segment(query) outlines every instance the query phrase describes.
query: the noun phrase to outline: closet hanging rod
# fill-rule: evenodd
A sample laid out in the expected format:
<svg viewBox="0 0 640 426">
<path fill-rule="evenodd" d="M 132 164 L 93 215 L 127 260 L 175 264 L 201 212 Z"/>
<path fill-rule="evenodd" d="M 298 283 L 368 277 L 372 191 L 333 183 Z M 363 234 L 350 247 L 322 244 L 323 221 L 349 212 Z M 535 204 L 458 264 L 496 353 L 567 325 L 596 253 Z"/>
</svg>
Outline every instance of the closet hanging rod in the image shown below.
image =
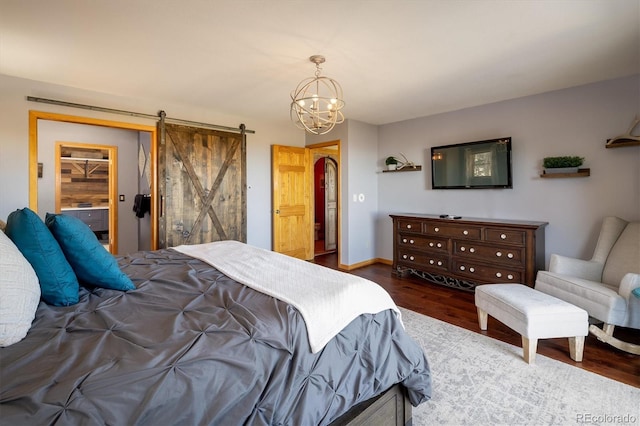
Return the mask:
<svg viewBox="0 0 640 426">
<path fill-rule="evenodd" d="M 71 107 L 90 110 L 117 114 L 145 118 L 159 120 L 159 116 L 150 114 L 129 111 L 109 108 L 75 103 L 44 98 L 27 96 L 28 101 Z M 165 121 L 175 124 L 180 124 L 198 127 L 210 128 L 217 130 L 222 130 L 231 132 L 242 133 L 244 125 L 241 124 L 239 127 L 231 127 L 193 121 L 166 117 Z M 250 133 L 255 134 L 255 130 L 244 129 L 244 133 Z"/>
</svg>

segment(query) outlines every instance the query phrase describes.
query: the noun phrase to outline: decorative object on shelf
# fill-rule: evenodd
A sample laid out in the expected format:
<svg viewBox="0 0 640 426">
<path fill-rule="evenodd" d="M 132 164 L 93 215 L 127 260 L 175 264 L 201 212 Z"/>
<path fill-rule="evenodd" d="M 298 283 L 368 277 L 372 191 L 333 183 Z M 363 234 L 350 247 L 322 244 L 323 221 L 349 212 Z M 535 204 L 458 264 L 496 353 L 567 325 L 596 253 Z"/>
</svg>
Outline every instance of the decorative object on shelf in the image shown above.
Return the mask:
<svg viewBox="0 0 640 426">
<path fill-rule="evenodd" d="M 320 64 L 324 63 L 326 59 L 321 55 L 313 55 L 308 59 L 316 65 L 315 77 L 308 78 L 300 82 L 295 90 L 291 92 L 291 104 L 290 115 L 293 122 L 300 128 L 310 133 L 318 135 L 325 134 L 332 130 L 335 125 L 344 122 L 344 117 L 341 111 L 344 105 L 342 89 L 338 82 L 328 77 L 320 77 L 321 68 Z"/>
<path fill-rule="evenodd" d="M 632 131 L 640 124 L 640 118 L 636 117 L 635 119 L 626 133 L 613 138 L 607 140 L 605 147 L 610 148 L 625 146 L 640 145 L 640 135 L 632 135 Z"/>
<path fill-rule="evenodd" d="M 385 163 L 387 167 L 387 170 L 397 170 L 397 168 L 399 161 L 396 157 L 392 156 L 390 156 L 385 159 Z"/>
<path fill-rule="evenodd" d="M 545 174 L 560 173 L 577 173 L 579 167 L 584 163 L 584 158 L 577 156 L 560 156 L 558 157 L 545 157 L 543 160 L 543 165 Z"/>
<path fill-rule="evenodd" d="M 400 155 L 404 161 L 399 161 L 397 168 L 397 170 L 401 170 L 407 168 L 417 169 L 416 168 L 417 166 L 412 162 L 408 160 L 406 156 L 402 153 L 400 153 Z"/>
<path fill-rule="evenodd" d="M 417 165 L 413 162 L 408 160 L 406 156 L 402 153 L 399 153 L 403 160 L 401 160 L 394 156 L 390 156 L 385 159 L 385 163 L 387 166 L 387 171 L 417 171 L 421 170 L 421 166 Z"/>
</svg>

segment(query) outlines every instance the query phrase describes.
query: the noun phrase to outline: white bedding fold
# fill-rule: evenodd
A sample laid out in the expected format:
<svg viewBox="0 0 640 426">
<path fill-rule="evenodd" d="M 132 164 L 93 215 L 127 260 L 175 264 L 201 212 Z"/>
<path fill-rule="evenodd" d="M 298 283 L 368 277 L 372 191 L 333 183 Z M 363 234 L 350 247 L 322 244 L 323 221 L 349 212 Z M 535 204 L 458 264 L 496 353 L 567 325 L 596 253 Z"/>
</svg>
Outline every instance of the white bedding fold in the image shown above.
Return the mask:
<svg viewBox="0 0 640 426">
<path fill-rule="evenodd" d="M 312 353 L 319 352 L 326 344 L 356 317 L 365 313 L 377 313 L 387 309 L 393 309 L 400 320 L 400 312 L 388 293 L 376 283 L 357 276 L 334 270 L 288 256 L 235 241 L 222 241 L 204 244 L 176 246 L 175 250 L 208 263 L 229 277 L 251 288 L 290 304 L 298 309 L 305 321 Z"/>
</svg>

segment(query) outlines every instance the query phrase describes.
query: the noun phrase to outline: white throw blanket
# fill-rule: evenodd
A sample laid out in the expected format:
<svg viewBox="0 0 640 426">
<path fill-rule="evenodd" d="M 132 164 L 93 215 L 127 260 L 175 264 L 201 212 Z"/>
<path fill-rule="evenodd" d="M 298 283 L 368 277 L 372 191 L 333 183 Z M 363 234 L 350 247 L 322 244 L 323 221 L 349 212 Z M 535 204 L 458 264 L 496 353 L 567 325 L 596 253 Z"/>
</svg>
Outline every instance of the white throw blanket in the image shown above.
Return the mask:
<svg viewBox="0 0 640 426">
<path fill-rule="evenodd" d="M 377 313 L 387 309 L 393 309 L 400 320 L 401 313 L 387 292 L 377 284 L 363 278 L 324 267 L 288 256 L 235 241 L 223 241 L 196 245 L 185 245 L 174 247 L 175 250 L 208 263 L 229 277 L 251 288 L 290 304 L 297 308 L 306 323 L 310 346 L 313 353 L 320 351 L 327 343 L 354 319 L 362 313 Z"/>
</svg>

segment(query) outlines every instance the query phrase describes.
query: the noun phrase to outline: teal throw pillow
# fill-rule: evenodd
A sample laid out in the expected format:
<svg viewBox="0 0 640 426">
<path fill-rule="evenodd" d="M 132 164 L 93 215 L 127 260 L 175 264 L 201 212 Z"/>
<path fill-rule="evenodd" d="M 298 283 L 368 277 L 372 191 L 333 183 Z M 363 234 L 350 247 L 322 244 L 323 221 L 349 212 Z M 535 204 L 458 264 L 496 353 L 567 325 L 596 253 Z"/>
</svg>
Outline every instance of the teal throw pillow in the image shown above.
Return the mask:
<svg viewBox="0 0 640 426">
<path fill-rule="evenodd" d="M 41 290 L 41 297 L 46 303 L 56 306 L 66 306 L 78 303 L 79 297 L 79 284 L 72 268 L 66 259 L 58 243 L 45 224 L 37 214 L 28 208 L 13 211 L 8 217 L 5 232 L 32 266 L 38 278 Z"/>
<path fill-rule="evenodd" d="M 47 213 L 45 222 L 51 232 L 60 245 L 69 263 L 80 281 L 93 286 L 117 290 L 132 290 L 136 288 L 129 277 L 121 271 L 114 256 L 105 249 L 88 226 L 78 218 L 62 214 L 55 214 Z"/>
</svg>

